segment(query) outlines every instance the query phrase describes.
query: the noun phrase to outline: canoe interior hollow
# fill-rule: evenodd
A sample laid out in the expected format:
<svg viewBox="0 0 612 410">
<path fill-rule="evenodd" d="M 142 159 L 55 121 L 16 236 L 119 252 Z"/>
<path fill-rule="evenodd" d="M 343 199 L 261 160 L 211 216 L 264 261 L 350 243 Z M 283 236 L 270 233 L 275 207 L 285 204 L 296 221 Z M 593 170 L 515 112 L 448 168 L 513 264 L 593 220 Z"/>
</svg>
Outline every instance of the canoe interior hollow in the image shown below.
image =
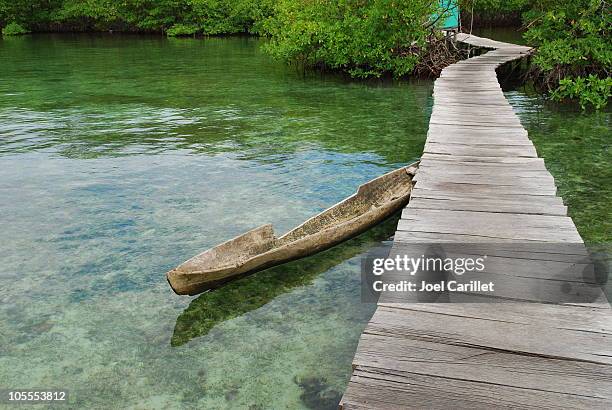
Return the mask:
<svg viewBox="0 0 612 410">
<path fill-rule="evenodd" d="M 277 239 L 271 224 L 263 225 L 203 252 L 168 272 L 167 277 L 172 288 L 179 294 L 194 294 L 215 286 L 232 277 L 252 271 L 259 270 L 294 259 L 318 252 L 360 233 L 389 216 L 407 203 L 413 184 L 412 178 L 416 169 L 416 164 L 389 172 L 362 185 L 356 193 L 335 205 L 316 215 Z"/>
</svg>

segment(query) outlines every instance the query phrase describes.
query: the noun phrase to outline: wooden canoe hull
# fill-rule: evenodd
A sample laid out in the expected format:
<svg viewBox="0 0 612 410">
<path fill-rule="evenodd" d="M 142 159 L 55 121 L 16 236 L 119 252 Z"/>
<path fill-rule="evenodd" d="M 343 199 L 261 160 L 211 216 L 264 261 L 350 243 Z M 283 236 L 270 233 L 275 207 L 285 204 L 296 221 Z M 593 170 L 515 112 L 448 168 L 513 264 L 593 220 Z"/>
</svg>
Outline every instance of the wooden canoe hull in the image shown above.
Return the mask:
<svg viewBox="0 0 612 410">
<path fill-rule="evenodd" d="M 180 265 L 167 273 L 168 282 L 176 293 L 182 295 L 194 295 L 216 287 L 231 280 L 265 269 L 320 252 L 357 235 L 388 218 L 408 203 L 412 184 L 412 176 L 416 168 L 414 165 L 388 173 L 361 186 L 356 194 L 312 218 L 298 227 L 277 239 L 271 225 L 264 225 L 208 250 Z M 358 201 L 361 208 L 366 206 L 368 190 L 380 188 L 379 180 L 383 180 L 397 189 L 397 184 L 404 184 L 397 192 L 397 196 L 377 205 L 372 204 L 366 212 L 349 217 L 339 223 L 328 223 L 344 210 L 351 208 L 350 202 Z M 227 259 L 237 258 L 239 262 L 218 267 L 207 267 L 211 259 L 218 258 L 225 255 Z M 314 230 L 315 232 L 304 234 L 304 230 Z M 292 236 L 298 236 L 294 241 Z"/>
</svg>

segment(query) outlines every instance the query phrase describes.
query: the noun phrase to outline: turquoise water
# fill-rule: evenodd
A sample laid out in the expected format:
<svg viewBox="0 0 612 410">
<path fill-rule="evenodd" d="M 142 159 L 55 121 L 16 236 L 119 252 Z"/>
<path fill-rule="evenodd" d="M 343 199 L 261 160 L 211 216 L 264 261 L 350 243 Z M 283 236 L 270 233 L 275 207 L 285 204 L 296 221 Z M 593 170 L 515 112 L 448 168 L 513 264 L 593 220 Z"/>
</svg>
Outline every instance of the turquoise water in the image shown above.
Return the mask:
<svg viewBox="0 0 612 410">
<path fill-rule="evenodd" d="M 424 142 L 431 103 L 431 82 L 352 82 L 336 76 L 302 75 L 271 61 L 259 51 L 260 40 L 245 38 L 167 40 L 159 37 L 42 35 L 0 40 L 0 280 L 0 389 L 56 388 L 69 390 L 73 407 L 118 408 L 335 408 L 348 379 L 358 338 L 374 307 L 359 303 L 359 256 L 394 233 L 394 221 L 326 253 L 264 272 L 198 298 L 180 297 L 172 293 L 163 276 L 167 270 L 204 249 L 264 223 L 273 222 L 279 234 L 353 192 L 359 184 L 420 156 Z"/>
<path fill-rule="evenodd" d="M 562 197 L 579 232 L 585 242 L 593 244 L 612 244 L 612 211 L 610 207 L 612 200 L 612 189 L 610 185 L 612 178 L 612 166 L 610 150 L 610 131 L 612 123 L 612 110 L 608 109 L 600 112 L 584 111 L 572 104 L 553 104 L 528 88 L 522 88 L 506 92 L 506 97 L 519 117 L 535 146 L 539 156 L 545 160 L 546 166 L 554 177 L 558 195 Z"/>
</svg>

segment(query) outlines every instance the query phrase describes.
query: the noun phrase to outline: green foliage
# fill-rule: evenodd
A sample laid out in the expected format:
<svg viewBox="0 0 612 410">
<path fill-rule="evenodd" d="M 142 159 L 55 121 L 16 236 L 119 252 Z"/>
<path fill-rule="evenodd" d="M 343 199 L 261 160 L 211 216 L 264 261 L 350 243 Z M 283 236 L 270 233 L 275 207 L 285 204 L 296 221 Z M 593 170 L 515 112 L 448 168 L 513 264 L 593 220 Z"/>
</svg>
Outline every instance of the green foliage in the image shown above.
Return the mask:
<svg viewBox="0 0 612 410">
<path fill-rule="evenodd" d="M 30 31 L 18 23 L 14 22 L 12 22 L 2 29 L 2 35 L 6 36 L 10 36 L 21 35 L 29 33 Z"/>
<path fill-rule="evenodd" d="M 530 28 L 524 36 L 529 43 L 539 47 L 533 59 L 538 80 L 550 91 L 553 98 L 559 100 L 568 98 L 577 100 L 583 108 L 587 106 L 604 107 L 610 97 L 610 71 L 612 67 L 612 38 L 610 31 L 612 19 L 609 9 L 604 0 L 577 0 L 570 2 L 559 3 L 551 0 L 542 0 L 537 2 L 532 10 L 524 15 Z"/>
<path fill-rule="evenodd" d="M 197 26 L 181 24 L 180 23 L 174 25 L 166 31 L 167 36 L 172 37 L 186 36 L 190 36 L 194 35 L 198 32 L 199 28 Z"/>
<path fill-rule="evenodd" d="M 272 14 L 277 0 L 238 0 L 232 2 L 233 12 L 235 16 L 239 19 L 249 32 L 256 34 L 263 34 L 264 32 L 263 27 L 264 23 Z"/>
<path fill-rule="evenodd" d="M 497 27 L 501 26 L 514 27 L 519 27 L 522 21 L 521 19 L 522 15 L 525 11 L 529 10 L 534 0 L 459 0 L 461 15 L 462 26 L 469 32 L 470 28 L 475 29 L 486 27 Z"/>
<path fill-rule="evenodd" d="M 55 9 L 51 16 L 52 19 L 56 21 L 67 21 L 84 18 L 87 19 L 98 20 L 102 22 L 111 22 L 119 18 L 119 11 L 115 1 L 109 0 L 64 0 L 60 8 Z"/>
<path fill-rule="evenodd" d="M 35 30 L 39 23 L 49 21 L 49 14 L 60 4 L 61 0 L 0 0 L 0 26 L 4 26 L 14 22 L 24 27 Z"/>
<path fill-rule="evenodd" d="M 612 96 L 612 78 L 599 78 L 595 75 L 591 75 L 586 78 L 581 77 L 571 78 L 564 78 L 559 81 L 559 85 L 551 94 L 551 98 L 558 101 L 562 101 L 566 99 L 578 100 L 583 110 L 588 106 L 592 106 L 598 109 L 605 107 L 608 101 Z"/>
<path fill-rule="evenodd" d="M 411 72 L 418 61 L 418 50 L 427 46 L 427 37 L 430 32 L 429 21 L 432 14 L 436 9 L 437 3 L 426 0 L 383 0 L 363 1 L 341 0 L 280 0 L 276 6 L 273 16 L 266 21 L 264 28 L 271 38 L 266 48 L 270 54 L 285 61 L 294 62 L 308 66 L 319 66 L 345 70 L 355 76 L 379 76 L 386 72 L 391 72 L 397 77 Z"/>
<path fill-rule="evenodd" d="M 505 16 L 520 16 L 520 13 L 526 11 L 532 2 L 532 0 L 460 0 L 459 2 L 461 10 L 465 13 L 469 13 L 473 12 L 482 19 L 493 20 L 501 18 Z"/>
<path fill-rule="evenodd" d="M 170 31 L 170 35 L 191 35 L 195 33 L 212 34 L 251 32 L 260 32 L 262 21 L 272 12 L 274 0 L 125 0 L 121 1 L 109 0 L 0 0 L 0 25 L 7 21 L 16 21 L 41 30 L 67 29 L 88 31 L 114 29 L 134 31 Z"/>
</svg>

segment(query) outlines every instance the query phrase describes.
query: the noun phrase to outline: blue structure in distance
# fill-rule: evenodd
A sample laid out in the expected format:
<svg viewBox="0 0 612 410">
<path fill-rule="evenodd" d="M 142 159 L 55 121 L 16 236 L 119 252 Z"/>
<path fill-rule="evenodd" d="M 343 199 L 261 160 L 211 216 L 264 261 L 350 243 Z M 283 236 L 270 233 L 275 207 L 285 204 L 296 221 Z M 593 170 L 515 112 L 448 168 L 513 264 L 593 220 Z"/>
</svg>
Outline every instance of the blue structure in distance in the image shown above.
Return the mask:
<svg viewBox="0 0 612 410">
<path fill-rule="evenodd" d="M 440 8 L 443 14 L 439 22 L 441 29 L 446 30 L 459 30 L 460 26 L 460 12 L 459 7 L 456 0 L 439 0 Z M 438 18 L 438 13 L 432 17 Z"/>
</svg>

